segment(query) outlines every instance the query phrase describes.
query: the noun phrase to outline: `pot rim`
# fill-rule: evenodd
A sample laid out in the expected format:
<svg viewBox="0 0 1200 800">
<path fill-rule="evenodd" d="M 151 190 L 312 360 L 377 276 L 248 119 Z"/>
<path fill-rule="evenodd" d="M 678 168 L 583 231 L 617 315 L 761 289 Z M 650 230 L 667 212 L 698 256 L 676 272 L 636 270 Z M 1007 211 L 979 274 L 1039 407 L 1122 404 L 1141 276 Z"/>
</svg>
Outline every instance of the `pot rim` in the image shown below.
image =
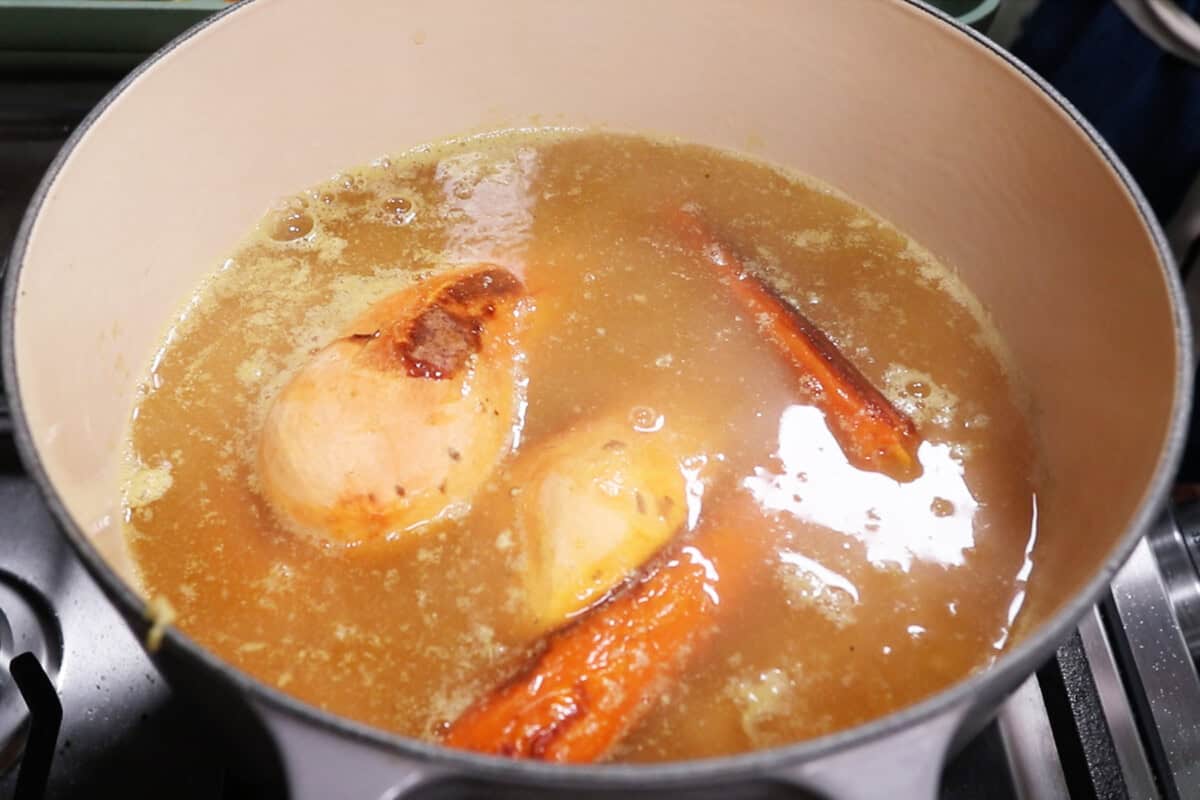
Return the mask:
<svg viewBox="0 0 1200 800">
<path fill-rule="evenodd" d="M 429 763 L 453 776 L 563 787 L 661 788 L 767 777 L 780 770 L 886 737 L 957 709 L 992 704 L 1036 670 L 1099 597 L 1159 513 L 1182 455 L 1193 387 L 1192 340 L 1182 286 L 1163 231 L 1129 172 L 1091 124 L 1053 87 L 1000 46 L 921 0 L 896 0 L 952 29 L 944 34 L 964 36 L 1020 74 L 1059 107 L 1075 123 L 1117 175 L 1154 244 L 1171 306 L 1177 356 L 1174 397 L 1163 449 L 1130 524 L 1105 563 L 1067 604 L 992 666 L 916 703 L 854 727 L 797 743 L 729 756 L 650 764 L 563 765 L 514 760 L 456 750 L 395 734 L 319 709 L 266 684 L 222 660 L 175 627 L 168 626 L 161 646 L 168 652 L 221 675 L 241 691 L 302 722 L 418 762 Z M 2 364 L 19 456 L 75 552 L 112 602 L 147 627 L 146 604 L 106 563 L 68 511 L 48 475 L 35 446 L 20 391 L 15 356 L 15 314 L 24 259 L 38 214 L 65 164 L 98 119 L 146 71 L 209 25 L 220 24 L 258 0 L 241 0 L 181 34 L 124 77 L 75 128 L 47 170 L 25 212 L 11 252 L 3 293 Z"/>
</svg>

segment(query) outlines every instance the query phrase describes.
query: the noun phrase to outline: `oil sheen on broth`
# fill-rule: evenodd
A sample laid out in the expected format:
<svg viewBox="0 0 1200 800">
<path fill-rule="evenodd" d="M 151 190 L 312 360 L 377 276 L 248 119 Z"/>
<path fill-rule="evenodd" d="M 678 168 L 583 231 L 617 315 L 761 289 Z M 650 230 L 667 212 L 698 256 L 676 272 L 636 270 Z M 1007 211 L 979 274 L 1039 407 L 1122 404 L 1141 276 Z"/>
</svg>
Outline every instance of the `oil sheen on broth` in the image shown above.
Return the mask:
<svg viewBox="0 0 1200 800">
<path fill-rule="evenodd" d="M 279 205 L 192 298 L 169 332 L 139 395 L 131 432 L 126 530 L 146 594 L 168 601 L 182 630 L 236 666 L 314 705 L 389 730 L 432 740 L 473 701 L 525 664 L 550 620 L 537 618 L 538 589 L 526 581 L 531 557 L 512 508 L 530 474 L 526 464 L 600 418 L 620 437 L 682 435 L 690 449 L 681 537 L 698 528 L 731 493 L 754 499 L 754 512 L 736 521 L 759 546 L 745 590 L 721 605 L 717 632 L 610 753 L 615 760 L 650 761 L 710 756 L 791 742 L 854 725 L 912 703 L 990 664 L 1004 648 L 1022 603 L 1036 534 L 1034 449 L 996 336 L 978 304 L 951 272 L 885 222 L 821 184 L 727 152 L 636 136 L 547 130 L 499 133 L 425 147 L 336 177 Z M 272 402 L 299 368 L 374 302 L 460 264 L 497 264 L 526 276 L 538 331 L 522 339 L 523 390 L 507 456 L 469 503 L 434 525 L 355 548 L 323 544 L 283 526 L 262 495 L 256 449 Z M 917 424 L 923 474 L 907 483 L 850 466 L 819 412 L 801 397 L 789 367 L 696 253 L 680 247 L 658 211 L 672 205 L 699 209 L 748 265 L 820 327 L 863 374 Z"/>
</svg>

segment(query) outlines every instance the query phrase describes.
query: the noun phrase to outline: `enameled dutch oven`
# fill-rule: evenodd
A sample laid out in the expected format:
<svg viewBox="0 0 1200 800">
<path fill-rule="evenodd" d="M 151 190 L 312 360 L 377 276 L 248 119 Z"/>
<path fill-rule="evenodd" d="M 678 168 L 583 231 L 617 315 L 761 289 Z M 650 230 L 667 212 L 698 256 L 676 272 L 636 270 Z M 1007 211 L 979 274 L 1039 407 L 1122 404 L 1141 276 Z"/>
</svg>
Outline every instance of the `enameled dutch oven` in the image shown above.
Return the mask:
<svg viewBox="0 0 1200 800">
<path fill-rule="evenodd" d="M 172 313 L 272 202 L 353 165 L 453 134 L 527 124 L 595 126 L 663 134 L 744 151 L 819 177 L 891 220 L 959 271 L 989 310 L 1026 382 L 1043 459 L 1035 572 L 1014 643 L 993 668 L 887 717 L 819 739 L 734 757 L 657 765 L 554 766 L 463 754 L 370 728 L 301 703 L 232 668 L 176 630 L 169 630 L 154 660 L 244 761 L 266 778 L 284 779 L 296 797 L 458 796 L 470 787 L 582 795 L 642 792 L 720 797 L 794 790 L 842 798 L 933 798 L 946 755 L 987 721 L 1004 697 L 1038 666 L 1097 597 L 1160 507 L 1178 457 L 1190 393 L 1190 348 L 1180 290 L 1159 230 L 1127 173 L 1087 124 L 1052 90 L 988 41 L 918 3 L 895 0 L 620 0 L 400 1 L 245 0 L 168 46 L 117 87 L 73 135 L 45 179 L 19 232 L 6 285 L 4 363 L 23 458 L 77 552 L 130 624 L 144 636 L 149 622 L 119 531 L 118 467 L 136 387 Z"/>
</svg>

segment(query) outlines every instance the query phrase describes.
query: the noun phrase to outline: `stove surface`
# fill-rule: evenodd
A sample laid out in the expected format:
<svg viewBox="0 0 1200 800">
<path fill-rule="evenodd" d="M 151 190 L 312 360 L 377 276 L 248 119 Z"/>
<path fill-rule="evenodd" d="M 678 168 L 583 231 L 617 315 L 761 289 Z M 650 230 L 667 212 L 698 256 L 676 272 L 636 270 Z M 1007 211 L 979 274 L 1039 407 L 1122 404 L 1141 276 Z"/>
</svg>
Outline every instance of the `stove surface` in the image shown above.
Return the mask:
<svg viewBox="0 0 1200 800">
<path fill-rule="evenodd" d="M 134 637 L 60 535 L 33 482 L 24 475 L 11 436 L 11 423 L 0 393 L 0 651 L 5 665 L 32 643 L 57 690 L 62 710 L 61 726 L 48 749 L 33 741 L 25 751 L 28 710 L 9 674 L 0 675 L 0 797 L 14 796 L 23 770 L 22 790 L 30 791 L 30 775 L 48 766 L 47 797 L 76 797 L 93 793 L 145 797 L 207 798 L 229 796 L 225 771 L 177 703 Z M 116 77 L 52 76 L 39 80 L 0 80 L 0 253 L 6 258 L 26 206 L 41 177 L 71 130 L 115 82 Z"/>
<path fill-rule="evenodd" d="M 32 481 L 23 474 L 12 443 L 9 419 L 0 405 L 0 649 L 5 669 L 0 675 L 0 799 L 30 792 L 43 777 L 47 797 L 108 796 L 198 798 L 262 796 L 226 768 L 216 743 L 193 722 L 57 530 Z M 1016 693 L 999 714 L 946 768 L 941 796 L 946 800 L 1053 800 L 1200 797 L 1200 711 L 1200 690 L 1184 630 L 1200 632 L 1200 614 L 1183 610 L 1184 625 L 1169 599 L 1195 589 L 1183 578 L 1165 579 L 1152 547 L 1143 545 L 1110 599 L 1094 610 L 1057 655 Z M 0 80 L 0 253 L 6 254 L 30 194 L 69 132 L 119 76 L 58 76 L 35 80 Z M 32 734 L 25 749 L 27 708 L 11 673 L 31 665 L 13 658 L 31 650 L 55 686 L 61 705 L 61 727 L 44 743 Z M 1166 548 L 1177 563 L 1173 575 L 1197 575 L 1187 556 L 1188 536 L 1176 533 L 1184 550 Z M 34 717 L 53 723 L 55 708 L 47 706 Z"/>
<path fill-rule="evenodd" d="M 62 634 L 63 652 L 57 669 L 50 669 L 62 704 L 62 724 L 51 754 L 26 751 L 24 760 L 0 779 L 0 794 L 15 792 L 17 777 L 29 760 L 50 758 L 48 797 L 75 797 L 91 792 L 184 798 L 222 797 L 223 771 L 204 741 L 197 740 L 185 714 L 172 701 L 171 692 L 148 660 L 135 638 L 72 553 L 47 512 L 32 482 L 20 475 L 0 476 L 0 539 L 5 543 L 0 558 L 0 598 L 6 588 L 32 586 L 53 599 L 54 618 Z"/>
</svg>

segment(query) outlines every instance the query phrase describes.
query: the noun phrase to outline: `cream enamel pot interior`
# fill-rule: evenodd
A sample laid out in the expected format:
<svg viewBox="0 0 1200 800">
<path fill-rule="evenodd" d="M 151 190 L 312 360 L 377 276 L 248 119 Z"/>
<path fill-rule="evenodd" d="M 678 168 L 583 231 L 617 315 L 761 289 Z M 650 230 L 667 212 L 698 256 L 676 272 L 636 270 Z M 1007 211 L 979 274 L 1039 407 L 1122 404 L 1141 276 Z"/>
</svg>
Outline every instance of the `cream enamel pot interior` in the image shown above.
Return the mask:
<svg viewBox="0 0 1200 800">
<path fill-rule="evenodd" d="M 149 624 L 118 535 L 118 464 L 135 392 L 172 314 L 273 201 L 352 165 L 452 134 L 527 124 L 595 125 L 667 134 L 748 152 L 823 178 L 894 222 L 959 270 L 993 315 L 1028 383 L 1044 464 L 1036 570 L 1050 579 L 1034 580 L 1015 645 L 995 668 L 889 717 L 816 741 L 732 758 L 653 766 L 554 767 L 459 754 L 373 730 L 301 704 L 228 667 L 173 629 L 154 657 L 175 686 L 198 701 L 250 763 L 289 780 L 296 797 L 375 797 L 488 783 L 586 792 L 642 787 L 725 797 L 731 784 L 764 790 L 793 785 L 836 797 L 933 797 L 943 760 L 1052 649 L 1101 589 L 1155 515 L 1178 457 L 1190 393 L 1190 354 L 1181 295 L 1159 232 L 1127 174 L 1084 122 L 1009 57 L 925 7 L 900 0 L 666 0 L 651 4 L 622 0 L 480 2 L 257 0 L 242 3 L 173 44 L 116 89 L 70 140 L 37 195 L 18 238 L 7 281 L 4 359 L 24 459 L 81 557 L 139 633 Z"/>
</svg>

